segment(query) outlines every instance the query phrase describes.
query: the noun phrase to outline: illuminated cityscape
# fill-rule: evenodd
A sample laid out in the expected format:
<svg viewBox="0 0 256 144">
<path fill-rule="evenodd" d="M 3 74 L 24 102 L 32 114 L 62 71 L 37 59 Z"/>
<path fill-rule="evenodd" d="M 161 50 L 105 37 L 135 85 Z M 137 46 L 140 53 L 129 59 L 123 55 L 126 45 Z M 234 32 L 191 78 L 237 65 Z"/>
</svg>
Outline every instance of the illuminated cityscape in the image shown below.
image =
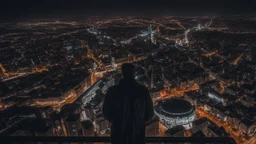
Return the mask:
<svg viewBox="0 0 256 144">
<path fill-rule="evenodd" d="M 120 66 L 124 63 L 134 63 L 136 70 L 136 75 L 135 79 L 149 89 L 154 105 L 155 116 L 147 123 L 146 136 L 176 137 L 195 137 L 199 135 L 207 137 L 221 137 L 225 136 L 233 138 L 239 144 L 251 144 L 256 143 L 256 38 L 256 17 L 226 16 L 161 16 L 153 17 L 117 16 L 99 17 L 95 16 L 80 20 L 68 20 L 60 19 L 48 20 L 42 19 L 18 22 L 1 23 L 0 29 L 0 135 L 13 136 L 109 136 L 111 131 L 109 122 L 105 119 L 102 113 L 102 105 L 107 89 L 118 83 L 121 78 Z"/>
</svg>

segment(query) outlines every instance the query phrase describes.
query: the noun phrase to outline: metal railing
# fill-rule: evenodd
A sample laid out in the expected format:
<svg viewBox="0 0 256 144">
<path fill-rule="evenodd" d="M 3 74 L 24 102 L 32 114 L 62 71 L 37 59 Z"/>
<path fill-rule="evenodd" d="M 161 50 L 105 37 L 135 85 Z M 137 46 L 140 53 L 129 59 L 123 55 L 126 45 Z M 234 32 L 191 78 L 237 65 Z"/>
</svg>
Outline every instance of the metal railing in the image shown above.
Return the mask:
<svg viewBox="0 0 256 144">
<path fill-rule="evenodd" d="M 111 139 L 110 137 L 80 137 L 70 136 L 66 137 L 52 136 L 38 136 L 40 137 L 32 136 L 0 136 L 0 143 L 3 144 L 17 144 L 38 143 L 42 143 L 46 144 L 51 143 L 63 144 L 70 143 L 82 144 L 87 143 L 92 143 L 99 142 L 110 143 Z M 234 140 L 232 138 L 228 137 L 146 137 L 146 143 L 155 143 L 159 144 L 166 143 L 170 144 L 172 143 L 201 144 L 235 144 Z"/>
</svg>

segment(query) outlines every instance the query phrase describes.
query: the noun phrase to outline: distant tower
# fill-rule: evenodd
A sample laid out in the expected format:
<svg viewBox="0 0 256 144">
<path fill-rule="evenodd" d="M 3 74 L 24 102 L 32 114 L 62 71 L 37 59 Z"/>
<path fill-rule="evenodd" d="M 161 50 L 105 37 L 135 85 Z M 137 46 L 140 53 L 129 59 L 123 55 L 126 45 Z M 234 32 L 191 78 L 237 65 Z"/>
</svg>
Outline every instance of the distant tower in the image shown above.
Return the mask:
<svg viewBox="0 0 256 144">
<path fill-rule="evenodd" d="M 197 30 L 201 30 L 201 25 L 199 24 L 198 23 Z"/>
<path fill-rule="evenodd" d="M 190 31 L 190 29 L 189 29 L 185 31 L 185 43 L 188 44 L 189 43 L 188 38 L 187 36 Z"/>
<path fill-rule="evenodd" d="M 148 29 L 148 35 L 151 42 L 152 43 L 156 43 L 155 40 L 154 36 L 154 32 L 152 28 L 152 25 L 150 25 Z"/>
<path fill-rule="evenodd" d="M 115 59 L 114 57 L 111 57 L 111 63 L 113 68 L 116 68 Z"/>
</svg>

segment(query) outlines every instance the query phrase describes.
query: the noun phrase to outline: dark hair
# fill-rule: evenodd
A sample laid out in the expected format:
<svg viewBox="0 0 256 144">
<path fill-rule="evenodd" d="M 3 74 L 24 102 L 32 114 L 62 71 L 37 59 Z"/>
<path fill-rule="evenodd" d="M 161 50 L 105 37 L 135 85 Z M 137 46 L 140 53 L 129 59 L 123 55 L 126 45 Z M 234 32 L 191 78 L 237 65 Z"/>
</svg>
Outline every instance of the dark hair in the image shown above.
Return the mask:
<svg viewBox="0 0 256 144">
<path fill-rule="evenodd" d="M 122 70 L 122 74 L 124 79 L 134 79 L 135 69 L 134 65 L 130 63 L 124 63 L 124 65 L 123 63 L 121 68 Z"/>
</svg>

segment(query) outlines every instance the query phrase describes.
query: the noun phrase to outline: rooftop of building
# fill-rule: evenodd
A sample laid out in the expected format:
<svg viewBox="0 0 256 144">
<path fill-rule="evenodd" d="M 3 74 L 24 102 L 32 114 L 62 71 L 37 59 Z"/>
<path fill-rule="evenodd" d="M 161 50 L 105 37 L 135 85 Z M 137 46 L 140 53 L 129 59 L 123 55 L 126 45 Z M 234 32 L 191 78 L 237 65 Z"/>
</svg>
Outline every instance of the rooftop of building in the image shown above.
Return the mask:
<svg viewBox="0 0 256 144">
<path fill-rule="evenodd" d="M 204 123 L 208 123 L 209 122 L 207 118 L 201 118 L 196 120 L 192 123 L 197 126 L 203 124 Z"/>
<path fill-rule="evenodd" d="M 192 105 L 187 101 L 180 99 L 172 98 L 174 99 L 168 99 L 161 102 L 156 106 L 155 110 L 161 114 L 164 114 L 170 116 L 183 116 L 188 115 L 192 113 L 194 109 Z"/>
<path fill-rule="evenodd" d="M 176 126 L 170 129 L 169 129 L 166 131 L 165 132 L 166 135 L 170 135 L 170 136 L 174 135 L 179 132 L 184 131 L 185 131 L 185 128 L 183 126 L 179 125 L 180 126 Z"/>
<path fill-rule="evenodd" d="M 66 117 L 66 122 L 78 122 L 80 119 L 80 114 L 69 114 L 67 118 Z"/>
<path fill-rule="evenodd" d="M 191 137 L 205 137 L 205 134 L 200 130 L 195 133 L 191 135 L 193 136 Z"/>
<path fill-rule="evenodd" d="M 229 135 L 225 130 L 223 127 L 219 127 L 216 125 L 212 123 L 212 124 L 207 127 L 217 135 L 220 136 L 229 136 Z"/>
<path fill-rule="evenodd" d="M 86 120 L 82 122 L 81 122 L 84 129 L 89 129 L 93 128 L 94 125 L 93 124 L 90 120 Z"/>
</svg>

